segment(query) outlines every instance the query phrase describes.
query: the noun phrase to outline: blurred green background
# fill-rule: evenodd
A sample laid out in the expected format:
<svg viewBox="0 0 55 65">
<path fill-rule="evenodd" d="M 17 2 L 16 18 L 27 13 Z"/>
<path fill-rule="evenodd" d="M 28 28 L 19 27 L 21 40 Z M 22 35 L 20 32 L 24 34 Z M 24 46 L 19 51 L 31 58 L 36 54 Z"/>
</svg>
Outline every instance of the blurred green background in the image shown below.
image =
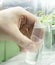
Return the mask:
<svg viewBox="0 0 55 65">
<path fill-rule="evenodd" d="M 4 40 L 6 41 L 0 41 L 0 63 L 5 61 L 9 59 L 18 54 L 19 54 L 20 49 L 16 44 L 15 42 L 11 41 L 7 40 L 9 41 Z"/>
</svg>

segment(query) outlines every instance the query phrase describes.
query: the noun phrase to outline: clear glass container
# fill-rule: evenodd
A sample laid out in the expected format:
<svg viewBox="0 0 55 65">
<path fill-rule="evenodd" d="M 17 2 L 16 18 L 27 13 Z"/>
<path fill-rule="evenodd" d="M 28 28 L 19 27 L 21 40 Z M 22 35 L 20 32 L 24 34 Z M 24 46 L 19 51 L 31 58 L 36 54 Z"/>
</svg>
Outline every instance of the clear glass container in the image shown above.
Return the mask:
<svg viewBox="0 0 55 65">
<path fill-rule="evenodd" d="M 27 51 L 26 56 L 26 60 L 25 58 L 26 63 L 35 65 L 37 61 L 42 48 L 42 46 L 44 42 L 44 25 L 42 24 L 37 20 L 34 25 L 33 30 L 31 37 L 31 40 L 35 42 L 36 43 L 34 44 L 39 43 L 41 44 L 38 46 L 41 46 L 35 49 L 37 50 L 33 52 Z"/>
</svg>

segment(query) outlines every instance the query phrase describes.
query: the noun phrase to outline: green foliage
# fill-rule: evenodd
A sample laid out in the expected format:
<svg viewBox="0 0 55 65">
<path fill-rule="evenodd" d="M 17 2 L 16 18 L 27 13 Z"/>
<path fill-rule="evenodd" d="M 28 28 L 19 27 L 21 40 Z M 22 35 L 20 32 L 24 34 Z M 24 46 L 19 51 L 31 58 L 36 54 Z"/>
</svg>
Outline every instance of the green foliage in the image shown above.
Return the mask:
<svg viewBox="0 0 55 65">
<path fill-rule="evenodd" d="M 44 11 L 39 11 L 38 10 L 37 15 L 40 16 L 44 15 Z"/>
<path fill-rule="evenodd" d="M 55 13 L 50 14 L 41 16 L 40 21 L 41 23 L 46 22 L 50 23 L 51 25 L 55 25 Z"/>
</svg>

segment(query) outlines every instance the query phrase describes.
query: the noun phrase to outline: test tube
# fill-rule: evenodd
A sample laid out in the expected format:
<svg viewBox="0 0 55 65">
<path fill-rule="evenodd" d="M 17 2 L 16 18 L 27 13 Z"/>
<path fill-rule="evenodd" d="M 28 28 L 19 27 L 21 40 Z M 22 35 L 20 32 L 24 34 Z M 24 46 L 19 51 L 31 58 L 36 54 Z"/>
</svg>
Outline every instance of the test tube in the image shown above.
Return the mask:
<svg viewBox="0 0 55 65">
<path fill-rule="evenodd" d="M 37 50 L 33 52 L 27 51 L 26 56 L 26 60 L 25 58 L 26 63 L 30 64 L 35 65 L 38 59 L 38 58 L 40 51 L 41 48 L 43 44 L 44 38 L 44 25 L 42 24 L 37 20 L 34 25 L 33 30 L 31 37 L 31 40 L 35 42 L 35 44 L 39 42 L 40 42 L 40 46 L 39 44 L 40 47 L 35 49 Z"/>
</svg>

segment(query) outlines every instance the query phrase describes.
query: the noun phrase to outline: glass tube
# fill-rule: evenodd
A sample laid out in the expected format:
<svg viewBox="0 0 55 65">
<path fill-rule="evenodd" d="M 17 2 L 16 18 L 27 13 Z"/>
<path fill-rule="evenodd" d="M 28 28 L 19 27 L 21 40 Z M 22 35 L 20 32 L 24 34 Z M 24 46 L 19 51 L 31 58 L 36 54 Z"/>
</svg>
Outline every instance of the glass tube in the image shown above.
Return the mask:
<svg viewBox="0 0 55 65">
<path fill-rule="evenodd" d="M 34 25 L 33 30 L 31 37 L 31 40 L 35 42 L 35 44 L 38 43 L 40 43 L 39 47 L 40 45 L 40 47 L 35 49 L 37 50 L 33 52 L 27 51 L 26 56 L 26 60 L 25 58 L 26 63 L 35 65 L 38 59 L 38 57 L 40 53 L 40 52 L 43 42 L 44 38 L 43 40 L 44 36 L 44 26 L 40 23 L 38 22 L 40 21 L 36 21 Z"/>
</svg>

